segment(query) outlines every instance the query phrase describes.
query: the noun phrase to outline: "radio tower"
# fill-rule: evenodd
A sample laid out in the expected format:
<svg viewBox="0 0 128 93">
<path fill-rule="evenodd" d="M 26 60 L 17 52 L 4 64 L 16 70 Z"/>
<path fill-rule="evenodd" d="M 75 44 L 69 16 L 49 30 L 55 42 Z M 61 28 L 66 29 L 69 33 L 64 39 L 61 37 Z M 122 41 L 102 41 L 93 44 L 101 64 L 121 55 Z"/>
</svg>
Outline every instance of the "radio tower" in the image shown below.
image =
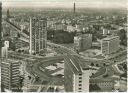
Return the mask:
<svg viewBox="0 0 128 93">
<path fill-rule="evenodd" d="M 7 13 L 7 19 L 11 18 L 10 17 L 10 12 L 8 8 Z"/>
<path fill-rule="evenodd" d="M 75 1 L 74 3 L 74 15 L 76 10 L 75 7 L 76 9 L 75 5 Z"/>
</svg>

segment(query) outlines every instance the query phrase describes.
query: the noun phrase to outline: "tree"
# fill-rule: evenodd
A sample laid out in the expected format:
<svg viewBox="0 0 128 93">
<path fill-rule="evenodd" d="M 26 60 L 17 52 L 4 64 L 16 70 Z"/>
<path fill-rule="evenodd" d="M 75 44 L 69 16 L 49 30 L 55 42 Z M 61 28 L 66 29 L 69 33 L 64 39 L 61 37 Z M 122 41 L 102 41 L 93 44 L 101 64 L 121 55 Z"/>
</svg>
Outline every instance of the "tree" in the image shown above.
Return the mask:
<svg viewBox="0 0 128 93">
<path fill-rule="evenodd" d="M 20 34 L 18 32 L 17 37 L 20 38 Z"/>
<path fill-rule="evenodd" d="M 104 68 L 106 65 L 104 62 L 103 64 Z"/>
<path fill-rule="evenodd" d="M 29 80 L 31 79 L 31 76 L 28 76 Z"/>
<path fill-rule="evenodd" d="M 16 50 L 16 47 L 14 42 L 10 41 L 9 46 L 10 49 L 14 51 Z"/>
<path fill-rule="evenodd" d="M 123 67 L 126 71 L 127 69 L 127 65 L 125 64 L 124 63 Z"/>
<path fill-rule="evenodd" d="M 120 44 L 123 45 L 127 46 L 127 38 L 126 31 L 123 29 L 122 29 L 118 31 L 118 36 L 119 36 L 121 41 Z"/>
<path fill-rule="evenodd" d="M 21 50 L 18 50 L 19 53 L 21 53 Z"/>
<path fill-rule="evenodd" d="M 23 83 L 24 77 L 20 77 L 19 83 L 21 84 L 18 86 L 22 87 L 23 85 Z"/>
<path fill-rule="evenodd" d="M 89 91 L 98 91 L 102 89 L 96 84 L 89 84 Z"/>
<path fill-rule="evenodd" d="M 94 66 L 94 63 L 91 63 L 91 66 Z"/>
<path fill-rule="evenodd" d="M 96 64 L 97 67 L 99 67 L 99 64 Z"/>
<path fill-rule="evenodd" d="M 58 43 L 73 43 L 74 37 L 73 35 L 68 32 L 63 32 L 65 31 L 62 32 L 61 30 L 60 32 L 56 32 L 53 39 L 53 42 Z"/>
<path fill-rule="evenodd" d="M 108 77 L 108 74 L 106 74 L 102 76 L 105 78 Z"/>
<path fill-rule="evenodd" d="M 26 30 L 24 29 L 23 31 L 25 34 L 29 36 L 30 33 Z"/>
</svg>

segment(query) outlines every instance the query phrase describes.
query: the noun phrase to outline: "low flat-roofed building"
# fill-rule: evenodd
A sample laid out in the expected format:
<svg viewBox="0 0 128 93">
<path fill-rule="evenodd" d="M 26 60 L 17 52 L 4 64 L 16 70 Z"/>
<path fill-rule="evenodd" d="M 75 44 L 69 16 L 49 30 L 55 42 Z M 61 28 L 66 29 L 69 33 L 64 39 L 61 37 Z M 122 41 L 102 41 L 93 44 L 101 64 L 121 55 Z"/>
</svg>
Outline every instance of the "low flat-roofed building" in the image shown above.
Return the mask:
<svg viewBox="0 0 128 93">
<path fill-rule="evenodd" d="M 90 86 L 89 88 L 90 92 L 109 92 L 113 90 L 114 88 L 114 80 L 112 79 L 103 79 L 97 78 L 99 79 L 92 79 L 88 80 L 91 82 L 89 82 Z M 96 86 L 97 86 L 97 87 L 96 88 Z"/>
<path fill-rule="evenodd" d="M 74 41 L 75 47 L 74 48 L 79 51 L 82 51 L 88 49 L 92 46 L 92 34 L 84 34 L 82 35 L 76 36 L 74 37 Z"/>
<path fill-rule="evenodd" d="M 116 69 L 115 70 L 113 66 L 109 66 L 101 68 L 97 71 L 97 72 L 90 77 L 91 78 L 89 82 L 90 82 L 90 90 L 89 88 L 90 92 L 111 92 L 116 90 L 125 92 L 126 91 L 126 87 L 125 86 L 127 81 L 123 80 L 121 80 L 120 75 L 121 75 Z M 119 81 L 123 81 L 123 83 L 121 82 Z"/>
</svg>

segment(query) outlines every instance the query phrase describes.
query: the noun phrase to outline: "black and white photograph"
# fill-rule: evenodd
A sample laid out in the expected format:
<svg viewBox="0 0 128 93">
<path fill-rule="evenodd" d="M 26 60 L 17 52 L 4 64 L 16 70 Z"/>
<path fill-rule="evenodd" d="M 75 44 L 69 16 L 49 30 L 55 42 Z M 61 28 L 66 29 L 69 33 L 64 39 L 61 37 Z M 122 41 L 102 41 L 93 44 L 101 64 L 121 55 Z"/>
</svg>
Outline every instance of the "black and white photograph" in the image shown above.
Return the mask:
<svg viewBox="0 0 128 93">
<path fill-rule="evenodd" d="M 0 0 L 0 76 L 0 82 L 1 92 L 38 92 L 36 93 L 45 92 L 61 92 L 59 93 L 68 92 L 121 92 L 127 92 L 127 27 L 127 0 Z"/>
</svg>

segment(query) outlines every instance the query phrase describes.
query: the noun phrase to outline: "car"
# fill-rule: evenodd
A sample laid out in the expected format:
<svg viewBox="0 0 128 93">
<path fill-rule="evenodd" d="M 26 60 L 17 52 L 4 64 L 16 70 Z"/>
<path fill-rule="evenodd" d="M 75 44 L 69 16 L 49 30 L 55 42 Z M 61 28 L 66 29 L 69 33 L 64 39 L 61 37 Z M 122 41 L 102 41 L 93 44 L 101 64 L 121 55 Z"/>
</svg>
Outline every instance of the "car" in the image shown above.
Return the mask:
<svg viewBox="0 0 128 93">
<path fill-rule="evenodd" d="M 59 74 L 58 74 L 55 76 L 62 77 L 65 75 Z"/>
</svg>

